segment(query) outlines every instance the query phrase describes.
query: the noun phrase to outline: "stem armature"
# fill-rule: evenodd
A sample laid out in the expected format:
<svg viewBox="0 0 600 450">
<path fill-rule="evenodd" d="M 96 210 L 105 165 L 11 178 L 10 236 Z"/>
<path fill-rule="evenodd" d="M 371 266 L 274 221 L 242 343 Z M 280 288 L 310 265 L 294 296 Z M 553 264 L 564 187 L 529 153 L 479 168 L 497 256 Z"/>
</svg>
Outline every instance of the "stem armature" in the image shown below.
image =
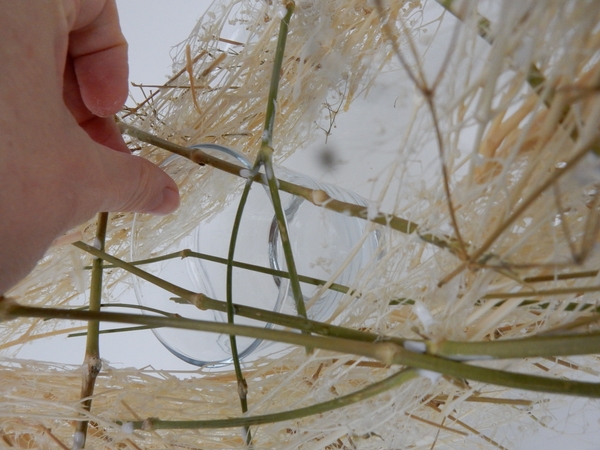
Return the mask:
<svg viewBox="0 0 600 450">
<path fill-rule="evenodd" d="M 404 234 L 411 234 L 416 233 L 423 241 L 441 248 L 448 249 L 452 254 L 459 250 L 458 243 L 452 238 L 446 236 L 442 238 L 430 233 L 418 233 L 419 224 L 394 215 L 381 212 L 370 214 L 368 207 L 338 200 L 329 196 L 325 191 L 302 186 L 283 180 L 276 179 L 279 190 L 301 197 L 312 204 L 324 208 L 391 228 Z M 184 157 L 201 166 L 208 165 L 224 172 L 240 177 L 247 172 L 246 168 L 211 155 L 199 149 L 188 148 L 171 142 L 123 122 L 119 120 L 118 125 L 121 132 L 146 143 Z M 256 173 L 251 180 L 264 185 L 268 184 L 267 180 L 263 179 L 263 175 Z"/>
<path fill-rule="evenodd" d="M 0 319 L 7 320 L 23 317 L 49 318 L 71 320 L 86 320 L 145 325 L 209 332 L 221 334 L 232 334 L 258 339 L 262 339 L 335 352 L 355 355 L 377 360 L 387 365 L 400 365 L 437 373 L 461 379 L 466 379 L 488 384 L 533 391 L 596 398 L 600 398 L 600 383 L 584 382 L 525 374 L 477 366 L 411 349 L 409 345 L 401 345 L 391 342 L 364 342 L 341 338 L 320 336 L 256 327 L 190 319 L 132 314 L 34 307 L 22 305 L 8 299 L 1 299 L 0 304 Z M 600 337 L 600 332 L 584 335 L 597 344 Z M 580 354 L 579 346 L 575 346 L 572 352 Z M 562 341 L 565 336 L 552 336 L 547 339 L 557 338 Z M 534 345 L 539 349 L 539 342 L 533 341 Z M 530 338 L 523 338 L 525 342 Z M 586 344 L 585 349 L 590 349 Z"/>
<path fill-rule="evenodd" d="M 574 337 L 563 335 L 500 340 L 480 343 L 474 342 L 444 341 L 440 342 L 428 341 L 410 341 L 409 345 L 405 339 L 362 331 L 324 323 L 238 304 L 234 304 L 234 310 L 237 315 L 325 336 L 336 337 L 353 341 L 372 342 L 386 342 L 408 347 L 415 345 L 424 352 L 459 360 L 469 355 L 468 359 L 495 359 L 509 357 L 517 358 L 528 357 L 561 356 L 578 355 L 596 353 L 600 352 L 600 334 L 589 333 Z M 170 292 L 201 308 L 226 312 L 226 303 L 187 290 L 159 278 L 115 257 L 79 241 L 75 246 Z M 535 339 L 542 339 L 542 344 Z"/>
<path fill-rule="evenodd" d="M 281 70 L 287 37 L 289 23 L 295 7 L 293 1 L 288 1 L 286 5 L 287 13 L 280 23 L 280 29 L 275 54 L 265 117 L 265 124 L 261 146 L 250 176 L 246 181 L 236 214 L 230 240 L 228 255 L 226 281 L 227 320 L 229 324 L 234 324 L 233 289 L 233 264 L 236 245 L 243 213 L 252 184 L 254 176 L 258 174 L 261 166 L 265 166 L 265 172 L 280 233 L 293 294 L 299 316 L 306 318 L 306 312 L 291 248 L 287 232 L 284 213 L 278 191 L 271 158 L 272 152 L 271 146 L 275 120 L 277 96 Z M 241 369 L 237 344 L 236 336 L 232 334 L 230 340 L 232 354 L 242 412 L 246 413 L 248 409 L 247 400 L 248 386 Z M 249 427 L 245 425 L 244 434 L 246 444 L 251 445 L 252 439 Z"/>
<path fill-rule="evenodd" d="M 86 346 L 84 361 L 84 370 L 80 398 L 82 402 L 82 408 L 87 411 L 91 411 L 93 393 L 96 379 L 102 367 L 102 362 L 100 358 L 99 343 L 99 321 L 91 319 L 88 323 Z M 102 296 L 103 260 L 95 256 L 92 266 L 90 294 L 88 310 L 94 314 L 100 311 Z M 98 214 L 98 221 L 96 233 L 95 244 L 100 251 L 104 251 L 106 234 L 108 221 L 108 213 L 103 212 Z M 84 448 L 87 435 L 88 420 L 81 420 L 76 422 L 73 448 Z"/>
</svg>

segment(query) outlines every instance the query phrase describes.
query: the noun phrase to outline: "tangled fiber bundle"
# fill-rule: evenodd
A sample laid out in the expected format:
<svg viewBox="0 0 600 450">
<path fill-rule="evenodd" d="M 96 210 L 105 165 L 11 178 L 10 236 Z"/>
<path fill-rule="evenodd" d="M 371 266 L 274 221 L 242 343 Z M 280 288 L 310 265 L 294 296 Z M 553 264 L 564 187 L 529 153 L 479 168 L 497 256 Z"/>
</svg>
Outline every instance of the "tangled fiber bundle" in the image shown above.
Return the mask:
<svg viewBox="0 0 600 450">
<path fill-rule="evenodd" d="M 595 0 L 498 2 L 389 2 L 299 0 L 294 8 L 281 67 L 271 146 L 277 162 L 331 130 L 336 119 L 374 103 L 389 117 L 386 141 L 394 145 L 383 152 L 375 130 L 363 130 L 374 146 L 359 164 L 376 164 L 376 173 L 368 181 L 369 207 L 340 209 L 365 218 L 380 235 L 380 255 L 355 279 L 328 322 L 357 332 L 326 331 L 322 342 L 297 332 L 299 346 L 281 348 L 242 363 L 245 387 L 232 368 L 202 369 L 183 380 L 167 370 L 102 368 L 94 377 L 92 393 L 81 394 L 82 368 L 14 358 L 20 345 L 86 327 L 47 319 L 60 316 L 55 308 L 74 310 L 82 306 L 90 286 L 90 246 L 68 244 L 75 241 L 92 242 L 98 223 L 89 223 L 59 240 L 30 276 L 8 294 L 16 303 L 3 301 L 0 334 L 0 443 L 13 448 L 81 448 L 85 440 L 87 448 L 271 448 L 284 449 L 509 448 L 525 430 L 545 426 L 546 413 L 554 403 L 573 400 L 560 394 L 599 398 L 598 272 L 600 257 L 597 247 L 600 200 L 600 6 Z M 265 120 L 281 21 L 292 8 L 289 3 L 224 0 L 213 5 L 179 49 L 171 79 L 140 104 L 124 111 L 119 118 L 139 153 L 159 164 L 170 154 L 142 141 L 148 133 L 184 147 L 201 142 L 221 144 L 254 158 L 265 139 Z M 182 191 L 182 208 L 170 217 L 137 217 L 134 255 L 140 259 L 160 255 L 161 250 L 177 243 L 201 222 L 213 217 L 238 196 L 245 180 L 225 182 L 216 168 L 182 160 L 170 169 Z M 121 260 L 130 260 L 133 216 L 117 213 L 109 218 L 104 249 Z M 127 294 L 131 275 L 125 270 L 105 270 L 101 289 L 103 302 L 119 301 Z M 335 208 L 336 202 L 307 195 L 324 207 Z M 247 396 L 248 412 L 241 414 L 238 395 Z M 46 315 L 31 312 L 28 306 L 52 308 Z M 89 384 L 90 361 L 86 359 L 83 385 Z"/>
</svg>

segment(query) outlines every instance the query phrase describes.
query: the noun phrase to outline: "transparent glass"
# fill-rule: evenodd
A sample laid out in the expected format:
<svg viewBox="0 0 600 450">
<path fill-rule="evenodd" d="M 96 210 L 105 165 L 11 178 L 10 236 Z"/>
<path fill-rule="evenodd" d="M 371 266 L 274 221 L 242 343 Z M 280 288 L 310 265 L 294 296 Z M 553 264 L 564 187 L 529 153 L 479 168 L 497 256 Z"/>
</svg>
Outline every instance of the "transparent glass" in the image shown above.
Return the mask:
<svg viewBox="0 0 600 450">
<path fill-rule="evenodd" d="M 369 232 L 359 249 L 354 248 L 363 237 L 367 222 L 316 206 L 298 197 L 280 191 L 298 274 L 328 280 L 339 270 L 334 282 L 348 286 L 377 253 L 378 237 L 377 232 Z M 249 195 L 240 227 L 234 260 L 279 270 L 287 270 L 280 238 L 268 189 L 258 184 L 254 184 Z M 151 273 L 188 289 L 222 301 L 226 301 L 226 265 L 194 257 L 170 259 L 144 266 Z M 199 366 L 223 366 L 231 363 L 231 349 L 228 335 L 162 328 L 152 330 L 158 340 L 171 352 L 186 362 Z M 290 314 L 296 313 L 288 279 L 234 267 L 232 285 L 234 303 Z M 210 220 L 202 221 L 180 242 L 155 250 L 156 254 L 165 254 L 185 249 L 222 258 L 227 257 L 237 203 L 234 202 Z M 222 322 L 227 322 L 226 314 L 215 311 L 203 311 L 190 304 L 175 300 L 161 289 L 136 277 L 134 281 L 135 293 L 139 304 L 189 318 Z M 328 320 L 345 294 L 327 289 L 314 303 L 309 301 L 320 287 L 301 282 L 302 290 L 309 318 L 320 321 Z M 366 206 L 366 200 L 354 193 L 315 180 L 277 165 L 274 172 L 277 178 L 308 187 L 323 190 L 336 199 Z M 251 164 L 244 156 L 226 147 L 212 144 L 203 144 L 194 147 L 249 168 Z M 262 344 L 260 340 L 238 337 L 237 342 L 240 358 L 246 358 Z M 168 173 L 182 162 L 179 156 L 171 156 L 161 165 Z M 138 217 L 135 218 L 132 236 L 132 259 L 139 259 L 136 243 Z M 265 326 L 263 322 L 236 316 L 235 323 L 256 326 Z M 355 254 L 347 261 L 353 250 Z M 233 177 L 222 173 L 223 177 Z"/>
</svg>

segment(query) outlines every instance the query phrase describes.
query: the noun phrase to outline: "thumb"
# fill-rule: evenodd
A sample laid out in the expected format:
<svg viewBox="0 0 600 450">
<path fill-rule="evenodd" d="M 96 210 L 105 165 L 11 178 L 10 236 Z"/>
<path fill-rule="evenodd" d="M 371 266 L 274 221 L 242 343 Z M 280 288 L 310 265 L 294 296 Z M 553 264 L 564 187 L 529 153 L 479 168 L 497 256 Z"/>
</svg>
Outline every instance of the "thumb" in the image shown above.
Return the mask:
<svg viewBox="0 0 600 450">
<path fill-rule="evenodd" d="M 94 182 L 85 184 L 90 187 L 88 194 L 92 203 L 98 206 L 90 213 L 93 214 L 98 211 L 119 212 L 138 212 L 165 215 L 174 211 L 179 205 L 179 193 L 177 185 L 165 172 L 149 161 L 141 157 L 112 150 L 97 144 L 98 156 L 95 173 L 93 174 Z"/>
</svg>

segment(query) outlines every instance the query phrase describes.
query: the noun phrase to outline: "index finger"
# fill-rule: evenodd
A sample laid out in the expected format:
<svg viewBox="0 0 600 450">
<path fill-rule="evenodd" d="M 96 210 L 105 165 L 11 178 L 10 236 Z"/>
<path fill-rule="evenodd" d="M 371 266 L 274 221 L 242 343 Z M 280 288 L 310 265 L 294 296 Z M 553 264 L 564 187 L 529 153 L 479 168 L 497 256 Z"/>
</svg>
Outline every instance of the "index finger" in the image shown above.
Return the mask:
<svg viewBox="0 0 600 450">
<path fill-rule="evenodd" d="M 103 117 L 109 116 L 119 111 L 127 98 L 128 82 L 127 43 L 121 31 L 115 0 L 99 0 L 91 1 L 87 0 L 82 2 L 75 29 L 70 33 L 69 52 L 72 59 L 83 101 L 88 109 L 95 115 Z"/>
</svg>

